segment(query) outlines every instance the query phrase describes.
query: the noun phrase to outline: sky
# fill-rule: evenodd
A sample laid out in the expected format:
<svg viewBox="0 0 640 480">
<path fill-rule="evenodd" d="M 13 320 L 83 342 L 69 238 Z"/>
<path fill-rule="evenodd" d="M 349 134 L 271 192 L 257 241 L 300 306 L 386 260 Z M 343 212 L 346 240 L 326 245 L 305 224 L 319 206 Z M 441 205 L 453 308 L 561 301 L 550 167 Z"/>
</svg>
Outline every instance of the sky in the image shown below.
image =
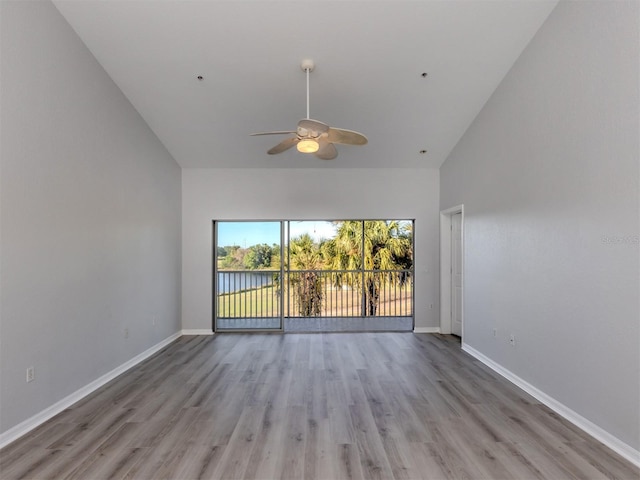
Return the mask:
<svg viewBox="0 0 640 480">
<path fill-rule="evenodd" d="M 241 221 L 239 222 L 217 222 L 218 232 L 218 246 L 225 246 L 238 245 L 244 248 L 259 244 L 265 243 L 269 245 L 280 243 L 280 222 L 276 221 L 272 222 L 257 222 Z M 327 239 L 333 237 L 335 233 L 334 225 L 330 222 L 326 221 L 292 221 L 289 223 L 291 231 L 290 233 L 291 239 L 307 232 L 314 240 Z"/>
</svg>

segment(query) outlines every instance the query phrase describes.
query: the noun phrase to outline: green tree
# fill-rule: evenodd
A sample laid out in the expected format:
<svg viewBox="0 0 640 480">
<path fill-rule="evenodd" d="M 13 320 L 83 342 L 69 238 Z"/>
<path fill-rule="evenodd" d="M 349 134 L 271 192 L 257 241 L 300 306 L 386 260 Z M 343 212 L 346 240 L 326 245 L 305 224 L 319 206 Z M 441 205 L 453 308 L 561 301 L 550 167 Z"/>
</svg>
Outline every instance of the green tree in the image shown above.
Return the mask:
<svg viewBox="0 0 640 480">
<path fill-rule="evenodd" d="M 367 221 L 363 222 L 357 221 L 339 221 L 336 236 L 323 244 L 323 252 L 326 268 L 332 270 L 349 270 L 355 273 L 336 273 L 331 276 L 335 285 L 339 287 L 345 284 L 357 288 L 364 298 L 365 314 L 369 316 L 375 316 L 379 305 L 381 287 L 386 282 L 403 285 L 408 279 L 406 270 L 412 267 L 412 233 L 409 227 L 395 221 Z"/>
<path fill-rule="evenodd" d="M 323 262 L 319 246 L 313 240 L 310 235 L 305 233 L 291 240 L 289 245 L 290 277 L 290 282 L 299 314 L 304 317 L 320 315 L 322 310 L 323 296 L 323 290 L 321 273 Z"/>
<path fill-rule="evenodd" d="M 277 244 L 273 244 L 271 247 L 271 258 L 270 267 L 273 269 L 280 269 L 281 259 L 280 250 L 280 246 Z"/>
<path fill-rule="evenodd" d="M 225 257 L 220 258 L 218 264 L 219 268 L 223 269 L 232 270 L 238 270 L 243 268 L 243 260 L 246 252 L 247 251 L 234 244 L 233 246 L 225 246 L 224 248 L 227 253 Z"/>
<path fill-rule="evenodd" d="M 246 268 L 253 270 L 263 268 L 268 268 L 271 266 L 272 248 L 266 244 L 258 244 L 250 247 L 244 256 L 243 263 Z"/>
</svg>

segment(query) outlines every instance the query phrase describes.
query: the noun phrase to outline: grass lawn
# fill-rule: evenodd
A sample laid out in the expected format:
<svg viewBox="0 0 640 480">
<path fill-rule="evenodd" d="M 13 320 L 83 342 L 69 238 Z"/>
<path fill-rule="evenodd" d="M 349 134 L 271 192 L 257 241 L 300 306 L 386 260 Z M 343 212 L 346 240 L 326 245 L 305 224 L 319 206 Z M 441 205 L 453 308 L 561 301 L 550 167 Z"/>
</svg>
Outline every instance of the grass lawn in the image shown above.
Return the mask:
<svg viewBox="0 0 640 480">
<path fill-rule="evenodd" d="M 217 318 L 225 318 L 279 317 L 280 294 L 279 289 L 274 284 L 247 290 L 217 295 Z M 328 287 L 324 289 L 323 308 L 319 316 L 328 317 L 355 316 L 361 316 L 361 294 L 353 289 L 340 289 Z M 412 286 L 408 285 L 400 289 L 394 289 L 384 290 L 381 294 L 377 310 L 377 316 L 409 316 L 413 315 L 412 302 Z M 298 311 L 294 295 L 290 292 L 288 305 L 285 305 L 285 315 L 289 306 L 289 316 L 298 316 Z"/>
</svg>

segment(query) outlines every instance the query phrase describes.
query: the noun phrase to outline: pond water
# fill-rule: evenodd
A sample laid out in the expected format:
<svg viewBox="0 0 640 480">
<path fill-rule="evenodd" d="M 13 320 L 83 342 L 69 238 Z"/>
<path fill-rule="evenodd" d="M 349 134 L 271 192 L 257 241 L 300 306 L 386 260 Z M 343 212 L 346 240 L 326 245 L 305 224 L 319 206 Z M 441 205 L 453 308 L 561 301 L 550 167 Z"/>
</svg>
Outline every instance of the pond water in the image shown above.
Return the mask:
<svg viewBox="0 0 640 480">
<path fill-rule="evenodd" d="M 235 272 L 218 272 L 217 279 L 217 294 L 229 293 L 269 285 L 273 283 L 274 272 Z"/>
</svg>

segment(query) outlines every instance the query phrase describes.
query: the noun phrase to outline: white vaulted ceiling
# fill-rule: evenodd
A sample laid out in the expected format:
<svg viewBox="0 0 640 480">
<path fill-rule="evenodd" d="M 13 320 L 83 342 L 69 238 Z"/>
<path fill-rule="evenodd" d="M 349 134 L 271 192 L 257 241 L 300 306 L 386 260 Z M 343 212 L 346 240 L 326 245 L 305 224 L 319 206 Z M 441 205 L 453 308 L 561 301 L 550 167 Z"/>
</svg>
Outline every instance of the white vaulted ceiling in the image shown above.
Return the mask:
<svg viewBox="0 0 640 480">
<path fill-rule="evenodd" d="M 539 0 L 391 1 L 309 0 L 284 1 L 150 0 L 54 0 L 55 5 L 182 167 L 309 167 L 328 166 L 332 168 L 439 167 L 558 1 Z M 329 162 L 291 150 L 273 157 L 265 152 L 285 137 L 275 136 L 249 137 L 252 132 L 293 129 L 306 114 L 305 75 L 299 65 L 305 57 L 315 60 L 316 68 L 311 74 L 311 117 L 334 126 L 358 131 L 370 138 L 366 147 L 338 146 L 339 157 Z"/>
</svg>

